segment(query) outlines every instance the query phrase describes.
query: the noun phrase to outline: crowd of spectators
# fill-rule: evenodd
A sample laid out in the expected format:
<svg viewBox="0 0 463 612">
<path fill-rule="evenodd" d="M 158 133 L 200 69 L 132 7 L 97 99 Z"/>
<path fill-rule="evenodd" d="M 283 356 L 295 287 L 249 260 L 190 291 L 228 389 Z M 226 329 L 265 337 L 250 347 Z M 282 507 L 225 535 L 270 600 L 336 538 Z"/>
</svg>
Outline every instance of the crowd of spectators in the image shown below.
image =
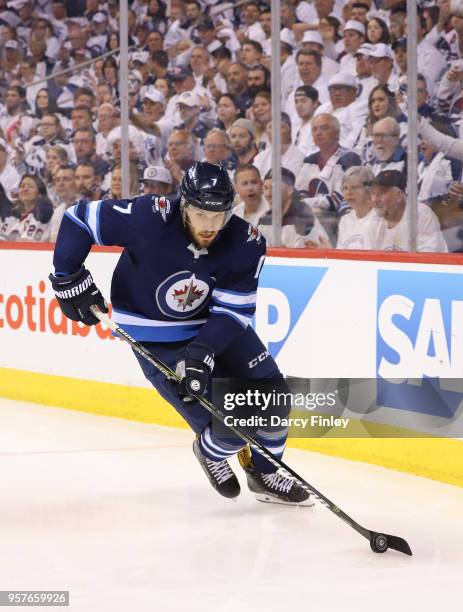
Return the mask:
<svg viewBox="0 0 463 612">
<path fill-rule="evenodd" d="M 375 249 L 410 250 L 414 233 L 418 251 L 463 251 L 463 121 L 463 3 L 458 0 L 417 0 L 418 28 L 412 35 L 418 47 L 418 109 L 410 109 L 407 100 L 407 16 L 405 0 L 281 0 L 281 130 L 283 246 L 303 248 Z M 236 214 L 257 225 L 272 245 L 272 120 L 271 57 L 275 42 L 271 40 L 271 1 L 255 0 L 226 7 L 218 0 L 130 0 L 128 12 L 130 137 L 130 197 L 145 193 L 168 195 L 177 190 L 186 168 L 196 160 L 224 164 L 236 186 Z M 119 2 L 115 0 L 0 0 L 0 240 L 55 241 L 65 210 L 81 199 L 121 198 L 121 140 L 119 82 Z M 419 114 L 418 202 L 416 227 L 411 229 L 407 198 L 407 114 Z"/>
</svg>

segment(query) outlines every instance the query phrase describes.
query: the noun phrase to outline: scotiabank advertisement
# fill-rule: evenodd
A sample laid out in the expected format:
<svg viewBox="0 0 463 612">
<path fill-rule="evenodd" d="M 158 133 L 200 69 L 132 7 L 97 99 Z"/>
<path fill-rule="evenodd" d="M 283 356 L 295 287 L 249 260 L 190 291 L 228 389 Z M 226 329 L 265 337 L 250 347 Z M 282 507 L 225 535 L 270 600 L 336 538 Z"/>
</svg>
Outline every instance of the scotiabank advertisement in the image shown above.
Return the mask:
<svg viewBox="0 0 463 612">
<path fill-rule="evenodd" d="M 261 338 L 286 375 L 307 378 L 379 378 L 396 409 L 434 412 L 424 400 L 430 394 L 426 384 L 431 380 L 438 381 L 438 387 L 455 409 L 460 405 L 461 394 L 455 382 L 463 380 L 463 276 L 460 265 L 303 258 L 299 257 L 268 257 L 262 271 L 254 325 Z M 129 348 L 101 326 L 90 328 L 67 320 L 61 313 L 47 279 L 52 267 L 52 247 L 19 247 L 0 244 L 0 367 L 136 386 L 148 387 Z M 119 256 L 117 252 L 101 249 L 90 254 L 86 264 L 104 295 L 109 298 L 111 274 Z"/>
</svg>

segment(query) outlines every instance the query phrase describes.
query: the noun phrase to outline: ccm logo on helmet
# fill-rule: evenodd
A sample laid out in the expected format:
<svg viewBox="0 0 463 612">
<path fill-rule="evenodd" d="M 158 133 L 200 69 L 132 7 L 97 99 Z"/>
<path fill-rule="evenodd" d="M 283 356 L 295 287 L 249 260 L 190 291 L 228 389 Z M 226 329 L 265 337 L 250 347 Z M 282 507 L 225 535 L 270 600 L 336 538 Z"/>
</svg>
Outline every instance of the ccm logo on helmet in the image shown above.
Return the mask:
<svg viewBox="0 0 463 612">
<path fill-rule="evenodd" d="M 251 369 L 255 367 L 260 363 L 266 359 L 269 355 L 268 351 L 265 351 L 259 355 L 255 358 L 251 360 L 248 364 L 249 369 Z"/>
</svg>

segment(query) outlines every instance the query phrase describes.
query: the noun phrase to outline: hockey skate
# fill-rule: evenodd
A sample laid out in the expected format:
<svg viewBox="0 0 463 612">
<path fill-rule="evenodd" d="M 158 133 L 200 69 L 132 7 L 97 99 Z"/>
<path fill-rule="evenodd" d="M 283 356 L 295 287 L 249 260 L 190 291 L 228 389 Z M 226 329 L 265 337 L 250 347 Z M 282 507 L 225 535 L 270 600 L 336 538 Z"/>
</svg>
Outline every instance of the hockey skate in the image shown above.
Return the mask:
<svg viewBox="0 0 463 612">
<path fill-rule="evenodd" d="M 240 492 L 240 486 L 236 476 L 230 467 L 227 460 L 217 461 L 213 461 L 204 456 L 200 449 L 198 437 L 193 441 L 193 452 L 201 465 L 213 487 L 223 496 L 227 498 L 234 498 L 238 496 Z"/>
<path fill-rule="evenodd" d="M 239 461 L 246 474 L 248 487 L 254 494 L 257 500 L 263 502 L 310 507 L 314 505 L 312 497 L 292 478 L 284 476 L 279 470 L 273 473 L 260 473 L 256 471 L 251 461 L 251 455 L 249 447 L 245 446 L 238 454 Z"/>
</svg>

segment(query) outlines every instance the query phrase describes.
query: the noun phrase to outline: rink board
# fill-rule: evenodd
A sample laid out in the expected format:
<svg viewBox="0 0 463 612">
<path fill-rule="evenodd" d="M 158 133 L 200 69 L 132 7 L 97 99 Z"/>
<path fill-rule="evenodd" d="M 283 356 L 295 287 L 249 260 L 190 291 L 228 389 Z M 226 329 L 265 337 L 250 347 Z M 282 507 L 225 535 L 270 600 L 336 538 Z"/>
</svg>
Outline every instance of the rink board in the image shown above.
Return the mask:
<svg viewBox="0 0 463 612">
<path fill-rule="evenodd" d="M 316 257 L 301 252 L 273 251 L 263 267 L 254 324 L 261 338 L 286 374 L 310 378 L 360 378 L 371 377 L 404 378 L 408 405 L 398 405 L 397 409 L 411 411 L 409 398 L 414 396 L 418 407 L 422 390 L 416 381 L 424 377 L 461 378 L 463 374 L 463 277 L 460 266 L 460 256 L 397 256 L 393 254 L 355 253 L 318 252 Z M 148 385 L 126 345 L 101 328 L 85 328 L 62 318 L 46 277 L 52 268 L 51 246 L 0 243 L 0 396 L 171 426 L 183 426 L 181 419 Z M 291 439 L 289 445 L 377 464 L 463 486 L 463 443 L 457 440 L 435 439 L 326 439 Z M 99 247 L 88 256 L 87 264 L 104 295 L 109 296 L 110 277 L 118 257 L 118 250 Z"/>
</svg>

